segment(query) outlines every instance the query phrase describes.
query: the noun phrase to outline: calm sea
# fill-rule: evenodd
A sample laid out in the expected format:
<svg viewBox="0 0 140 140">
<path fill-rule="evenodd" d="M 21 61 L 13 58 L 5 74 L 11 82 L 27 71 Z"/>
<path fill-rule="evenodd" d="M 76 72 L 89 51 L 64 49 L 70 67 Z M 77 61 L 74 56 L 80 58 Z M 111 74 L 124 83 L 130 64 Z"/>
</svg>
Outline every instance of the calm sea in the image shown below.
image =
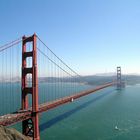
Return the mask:
<svg viewBox="0 0 140 140">
<path fill-rule="evenodd" d="M 84 97 L 71 103 L 61 106 L 57 108 L 44 113 L 40 115 L 40 128 L 41 140 L 140 140 L 140 85 L 133 86 L 128 86 L 124 89 L 120 91 L 116 91 L 115 87 L 110 87 L 90 95 Z M 14 127 L 19 130 L 21 130 L 20 123 L 12 127 Z M 17 98 L 15 101 L 15 107 L 20 102 Z M 84 88 L 85 89 L 90 87 L 85 85 Z M 79 87 L 81 91 L 83 87 Z M 14 102 L 13 105 L 14 107 Z M 1 111 L 2 113 L 2 108 Z M 68 89 L 68 85 L 67 86 Z"/>
</svg>

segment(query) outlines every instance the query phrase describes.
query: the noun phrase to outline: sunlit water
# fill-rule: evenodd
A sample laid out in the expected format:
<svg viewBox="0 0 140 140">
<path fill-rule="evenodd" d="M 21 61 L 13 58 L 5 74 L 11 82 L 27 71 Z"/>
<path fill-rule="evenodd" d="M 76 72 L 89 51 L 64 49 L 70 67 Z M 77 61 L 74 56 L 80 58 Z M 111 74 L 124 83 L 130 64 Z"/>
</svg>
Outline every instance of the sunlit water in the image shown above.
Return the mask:
<svg viewBox="0 0 140 140">
<path fill-rule="evenodd" d="M 140 85 L 134 86 L 128 86 L 124 89 L 118 92 L 114 87 L 110 87 L 102 90 L 90 95 L 81 98 L 71 103 L 61 106 L 57 108 L 44 113 L 40 115 L 40 128 L 41 140 L 139 140 L 140 138 Z M 20 123 L 14 126 L 16 129 L 20 130 Z M 115 129 L 116 125 L 118 129 Z"/>
</svg>

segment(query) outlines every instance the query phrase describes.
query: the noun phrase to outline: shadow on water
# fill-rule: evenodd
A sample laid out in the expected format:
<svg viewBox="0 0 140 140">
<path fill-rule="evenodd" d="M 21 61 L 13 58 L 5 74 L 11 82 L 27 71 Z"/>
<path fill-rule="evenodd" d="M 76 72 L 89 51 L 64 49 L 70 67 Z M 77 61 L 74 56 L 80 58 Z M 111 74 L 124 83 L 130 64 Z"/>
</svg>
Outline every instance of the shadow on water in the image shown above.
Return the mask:
<svg viewBox="0 0 140 140">
<path fill-rule="evenodd" d="M 87 107 L 94 102 L 97 101 L 113 92 L 115 90 L 112 90 L 108 91 L 104 93 L 103 94 L 98 96 L 99 97 L 93 97 L 95 98 L 86 102 L 81 105 L 80 105 L 75 108 L 64 113 L 59 115 L 54 118 L 53 118 L 50 120 L 40 125 L 40 131 L 43 131 L 47 129 L 48 128 L 49 128 L 59 122 L 69 117 L 73 114 Z"/>
</svg>

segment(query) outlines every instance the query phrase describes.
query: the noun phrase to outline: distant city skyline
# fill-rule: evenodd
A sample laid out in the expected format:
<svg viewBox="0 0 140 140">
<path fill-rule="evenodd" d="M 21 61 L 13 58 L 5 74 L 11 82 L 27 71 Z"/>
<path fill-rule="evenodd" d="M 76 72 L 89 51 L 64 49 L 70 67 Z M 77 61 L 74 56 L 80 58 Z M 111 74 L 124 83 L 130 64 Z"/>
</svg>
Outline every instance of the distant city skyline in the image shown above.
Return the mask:
<svg viewBox="0 0 140 140">
<path fill-rule="evenodd" d="M 39 35 L 42 40 L 63 60 L 78 73 L 82 75 L 92 75 L 100 73 L 105 73 L 116 72 L 116 67 L 121 65 L 123 74 L 140 74 L 140 25 L 140 0 L 118 0 L 114 1 L 110 0 L 64 0 L 44 0 L 40 1 L 34 0 L 27 1 L 27 0 L 22 1 L 16 0 L 12 1 L 4 0 L 0 2 L 0 26 L 1 24 L 0 33 L 0 46 L 8 42 L 24 35 L 31 35 L 35 32 Z"/>
</svg>

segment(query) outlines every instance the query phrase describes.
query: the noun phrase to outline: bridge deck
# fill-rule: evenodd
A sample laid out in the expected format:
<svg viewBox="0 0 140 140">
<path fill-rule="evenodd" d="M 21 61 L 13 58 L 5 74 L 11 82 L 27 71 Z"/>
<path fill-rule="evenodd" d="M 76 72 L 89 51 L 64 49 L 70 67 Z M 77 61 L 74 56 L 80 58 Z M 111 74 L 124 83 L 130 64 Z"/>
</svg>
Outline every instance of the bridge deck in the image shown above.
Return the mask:
<svg viewBox="0 0 140 140">
<path fill-rule="evenodd" d="M 114 83 L 110 83 L 100 86 L 97 87 L 93 89 L 84 91 L 76 94 L 74 95 L 68 96 L 63 98 L 57 99 L 57 100 L 46 103 L 40 104 L 39 107 L 39 111 L 37 112 L 41 113 L 54 108 L 61 105 L 66 103 L 71 102 L 76 99 L 81 98 L 79 97 L 85 96 L 89 94 L 94 93 L 94 92 L 114 85 Z M 18 122 L 20 122 L 27 119 L 31 118 L 31 114 L 32 114 L 31 112 L 32 108 L 27 109 L 29 110 L 20 110 L 16 112 L 11 114 L 7 114 L 3 116 L 0 116 L 0 125 L 7 126 L 12 125 Z"/>
</svg>

